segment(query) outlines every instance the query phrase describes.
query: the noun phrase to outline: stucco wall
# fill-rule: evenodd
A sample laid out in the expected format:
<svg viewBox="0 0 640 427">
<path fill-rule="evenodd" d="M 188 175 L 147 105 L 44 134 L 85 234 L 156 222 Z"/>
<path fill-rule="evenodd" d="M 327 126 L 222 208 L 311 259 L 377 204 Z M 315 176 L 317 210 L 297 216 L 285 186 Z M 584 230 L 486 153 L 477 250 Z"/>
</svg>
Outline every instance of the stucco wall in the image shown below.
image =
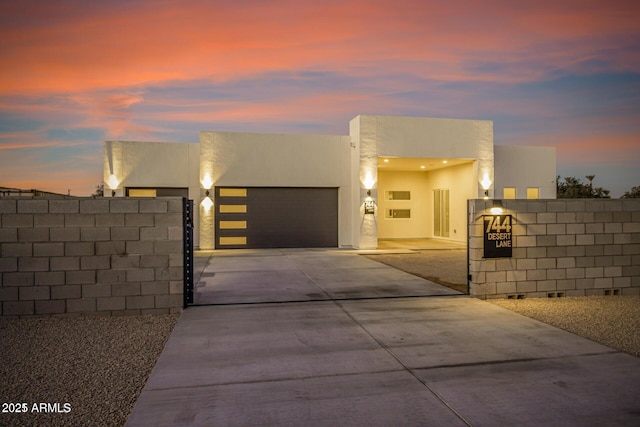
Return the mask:
<svg viewBox="0 0 640 427">
<path fill-rule="evenodd" d="M 181 310 L 183 303 L 183 247 L 182 198 L 143 199 L 127 198 L 84 198 L 57 200 L 38 197 L 34 198 L 0 199 L 0 316 L 54 315 L 105 315 L 167 313 Z"/>
<path fill-rule="evenodd" d="M 106 141 L 103 146 L 104 154 L 104 160 L 103 177 L 105 185 L 105 197 L 112 197 L 109 185 L 110 175 L 114 175 L 118 182 L 115 197 L 125 197 L 125 188 L 129 187 L 168 187 L 189 188 L 189 199 L 196 200 L 200 197 L 199 173 L 200 157 L 200 143 L 194 143 L 124 141 Z M 199 210 L 195 209 L 194 221 L 197 225 L 199 221 Z M 197 232 L 194 237 L 196 247 L 200 245 Z"/>
<path fill-rule="evenodd" d="M 496 145 L 494 149 L 495 157 L 495 187 L 493 197 L 499 199 L 504 197 L 504 187 L 515 187 L 517 199 L 527 199 L 527 187 L 539 187 L 539 199 L 556 199 L 556 149 L 552 147 L 510 146 Z"/>
<path fill-rule="evenodd" d="M 199 144 L 191 143 L 147 142 L 125 141 L 106 141 L 104 145 L 104 180 L 107 184 L 110 175 L 114 174 L 120 183 L 119 188 L 126 187 L 178 187 L 187 188 L 198 182 L 199 152 Z"/>
<path fill-rule="evenodd" d="M 348 158 L 342 156 L 342 146 L 349 146 L 349 138 L 345 136 L 269 134 L 202 131 L 201 136 L 201 150 L 210 153 L 201 159 L 200 168 L 201 180 L 206 174 L 210 175 L 214 186 L 285 187 L 340 187 L 343 183 L 343 173 L 348 170 Z"/>
<path fill-rule="evenodd" d="M 476 175 L 477 171 L 475 162 L 462 165 L 444 168 L 428 173 L 428 185 L 430 196 L 433 199 L 433 190 L 438 189 L 449 189 L 450 193 L 450 228 L 449 239 L 461 242 L 465 242 L 467 237 L 466 230 L 466 206 L 467 200 L 475 197 L 476 181 Z M 432 206 L 429 213 L 432 225 L 433 217 L 433 208 Z M 433 236 L 433 226 L 431 225 L 431 230 L 430 236 Z"/>
<path fill-rule="evenodd" d="M 352 246 L 351 231 L 353 224 L 352 210 L 353 186 L 351 174 L 351 154 L 352 148 L 349 136 L 270 134 L 202 131 L 200 135 L 200 182 L 205 181 L 209 177 L 213 187 L 223 186 L 240 187 L 328 187 L 339 188 L 339 245 Z M 214 207 L 208 214 L 200 207 L 202 219 L 199 223 L 201 248 L 209 249 L 214 247 Z M 199 197 L 193 200 L 200 205 L 205 196 L 203 188 Z"/>
<path fill-rule="evenodd" d="M 470 290 L 472 295 L 482 298 L 504 298 L 576 296 L 613 294 L 640 295 L 640 199 L 617 200 L 599 199 L 559 199 L 555 200 L 503 200 L 504 214 L 511 214 L 513 218 L 512 230 L 513 240 L 512 258 L 483 259 L 484 242 L 483 237 L 483 215 L 489 213 L 493 201 L 469 200 L 469 238 Z"/>
</svg>

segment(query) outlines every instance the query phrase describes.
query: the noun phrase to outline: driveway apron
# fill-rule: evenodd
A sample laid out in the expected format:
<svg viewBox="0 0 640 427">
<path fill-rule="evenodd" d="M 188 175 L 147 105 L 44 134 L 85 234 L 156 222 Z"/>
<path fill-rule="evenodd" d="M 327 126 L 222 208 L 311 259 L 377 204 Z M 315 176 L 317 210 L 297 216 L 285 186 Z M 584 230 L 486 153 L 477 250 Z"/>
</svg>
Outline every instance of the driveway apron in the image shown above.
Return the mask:
<svg viewBox="0 0 640 427">
<path fill-rule="evenodd" d="M 354 254 L 337 251 L 303 250 L 274 250 L 212 256 L 202 270 L 196 287 L 195 306 L 185 310 L 167 343 L 126 425 L 131 426 L 327 425 L 421 426 L 508 425 L 637 425 L 640 420 L 640 359 L 598 344 Z"/>
</svg>

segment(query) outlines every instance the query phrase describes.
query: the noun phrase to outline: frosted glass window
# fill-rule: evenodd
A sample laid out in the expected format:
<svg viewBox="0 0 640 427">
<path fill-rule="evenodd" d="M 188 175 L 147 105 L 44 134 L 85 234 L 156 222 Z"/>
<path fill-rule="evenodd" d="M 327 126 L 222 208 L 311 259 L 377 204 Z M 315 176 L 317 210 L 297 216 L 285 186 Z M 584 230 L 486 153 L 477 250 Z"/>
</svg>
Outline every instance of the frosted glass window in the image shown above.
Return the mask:
<svg viewBox="0 0 640 427">
<path fill-rule="evenodd" d="M 411 210 L 409 209 L 387 209 L 386 212 L 386 218 L 393 219 L 407 219 L 411 218 Z"/>
<path fill-rule="evenodd" d="M 527 199 L 539 199 L 539 188 L 533 188 L 529 187 L 531 188 L 527 188 Z"/>
<path fill-rule="evenodd" d="M 388 191 L 387 194 L 387 200 L 411 200 L 411 192 L 409 191 Z"/>
<path fill-rule="evenodd" d="M 503 194 L 503 199 L 516 199 L 516 188 L 514 187 L 504 187 Z"/>
</svg>

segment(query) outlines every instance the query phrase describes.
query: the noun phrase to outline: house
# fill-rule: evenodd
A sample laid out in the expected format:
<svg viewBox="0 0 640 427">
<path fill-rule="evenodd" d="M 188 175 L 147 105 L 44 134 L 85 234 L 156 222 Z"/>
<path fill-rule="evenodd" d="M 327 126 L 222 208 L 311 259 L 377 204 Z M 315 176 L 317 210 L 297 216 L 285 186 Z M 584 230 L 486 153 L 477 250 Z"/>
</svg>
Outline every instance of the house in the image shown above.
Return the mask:
<svg viewBox="0 0 640 427">
<path fill-rule="evenodd" d="M 493 121 L 362 115 L 350 120 L 349 135 L 310 135 L 201 131 L 199 143 L 108 141 L 104 143 L 104 169 L 105 197 L 146 197 L 183 196 L 194 200 L 196 245 L 201 249 L 292 247 L 325 247 L 376 248 L 380 239 L 415 238 L 437 238 L 466 243 L 467 235 L 466 200 L 482 198 L 552 199 L 556 197 L 556 164 L 555 147 L 494 146 Z"/>
</svg>

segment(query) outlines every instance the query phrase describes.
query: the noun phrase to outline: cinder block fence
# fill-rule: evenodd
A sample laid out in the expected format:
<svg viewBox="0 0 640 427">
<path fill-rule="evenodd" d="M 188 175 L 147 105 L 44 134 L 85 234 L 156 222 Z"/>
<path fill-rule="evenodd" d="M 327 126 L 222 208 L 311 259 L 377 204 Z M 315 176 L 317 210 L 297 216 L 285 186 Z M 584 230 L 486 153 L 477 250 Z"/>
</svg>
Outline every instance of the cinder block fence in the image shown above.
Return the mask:
<svg viewBox="0 0 640 427">
<path fill-rule="evenodd" d="M 511 257 L 495 258 L 484 258 L 484 243 L 485 223 L 482 216 L 491 214 L 492 200 L 469 200 L 469 267 L 471 295 L 482 298 L 508 298 L 607 295 L 640 295 L 640 199 L 560 199 L 556 200 L 501 200 L 503 215 L 512 215 L 511 234 L 513 247 Z"/>
<path fill-rule="evenodd" d="M 156 314 L 180 311 L 183 303 L 183 211 L 181 198 L 74 198 L 58 199 L 38 197 L 28 198 L 15 197 L 0 199 L 0 315 L 6 317 L 40 315 L 93 315 Z"/>
</svg>

